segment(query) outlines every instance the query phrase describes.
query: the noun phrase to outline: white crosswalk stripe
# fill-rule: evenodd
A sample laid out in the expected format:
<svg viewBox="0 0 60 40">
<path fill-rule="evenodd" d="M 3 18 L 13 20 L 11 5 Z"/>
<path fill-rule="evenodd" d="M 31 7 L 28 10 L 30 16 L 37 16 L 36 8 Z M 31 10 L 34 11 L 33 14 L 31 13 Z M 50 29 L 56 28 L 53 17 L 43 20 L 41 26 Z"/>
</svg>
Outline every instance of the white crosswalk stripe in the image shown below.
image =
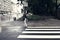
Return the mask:
<svg viewBox="0 0 60 40">
<path fill-rule="evenodd" d="M 60 31 L 24 31 L 21 33 L 60 33 Z"/>
<path fill-rule="evenodd" d="M 2 30 L 2 29 L 0 26 L 0 34 Z"/>
<path fill-rule="evenodd" d="M 59 30 L 60 27 L 45 27 L 47 28 L 43 27 L 28 27 L 22 32 L 23 33 L 16 38 L 60 38 L 60 28 Z M 55 34 L 56 34 L 56 35 L 55 36 Z"/>
<path fill-rule="evenodd" d="M 33 29 L 30 29 L 26 28 L 28 29 L 24 29 L 28 31 L 29 29 L 29 31 L 34 30 L 32 31 L 37 30 L 37 31 L 40 30 L 60 30 L 60 29 L 35 29 L 37 28 Z"/>
<path fill-rule="evenodd" d="M 16 38 L 60 38 L 60 35 L 20 35 Z"/>
<path fill-rule="evenodd" d="M 60 26 L 47 26 L 43 27 L 45 26 L 42 26 L 38 27 L 26 27 L 29 28 L 60 28 Z"/>
</svg>

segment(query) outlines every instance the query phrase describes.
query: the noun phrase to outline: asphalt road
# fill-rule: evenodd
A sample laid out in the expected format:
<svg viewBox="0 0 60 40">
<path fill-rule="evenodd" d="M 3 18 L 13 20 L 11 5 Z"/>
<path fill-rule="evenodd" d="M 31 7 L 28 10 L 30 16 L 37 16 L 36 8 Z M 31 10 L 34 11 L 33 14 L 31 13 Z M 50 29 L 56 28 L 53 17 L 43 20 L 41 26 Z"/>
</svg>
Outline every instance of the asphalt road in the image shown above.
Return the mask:
<svg viewBox="0 0 60 40">
<path fill-rule="evenodd" d="M 0 40 L 60 40 L 60 39 L 18 39 L 17 36 L 21 34 L 22 30 L 23 28 L 24 30 L 23 26 L 24 28 L 24 24 L 23 21 L 11 21 L 13 22 L 1 23 L 0 26 Z M 49 20 L 42 21 L 38 21 L 34 22 L 35 21 L 30 21 L 28 22 L 28 26 L 32 26 L 30 27 L 34 26 L 32 27 L 38 26 L 60 26 L 60 20 L 53 19 L 49 19 Z M 48 24 L 49 25 L 47 25 L 47 24 Z"/>
<path fill-rule="evenodd" d="M 21 34 L 22 31 L 24 26 L 23 22 L 19 21 L 14 21 L 10 22 L 6 22 L 0 23 L 0 40 L 18 40 L 17 37 L 20 33 Z"/>
</svg>

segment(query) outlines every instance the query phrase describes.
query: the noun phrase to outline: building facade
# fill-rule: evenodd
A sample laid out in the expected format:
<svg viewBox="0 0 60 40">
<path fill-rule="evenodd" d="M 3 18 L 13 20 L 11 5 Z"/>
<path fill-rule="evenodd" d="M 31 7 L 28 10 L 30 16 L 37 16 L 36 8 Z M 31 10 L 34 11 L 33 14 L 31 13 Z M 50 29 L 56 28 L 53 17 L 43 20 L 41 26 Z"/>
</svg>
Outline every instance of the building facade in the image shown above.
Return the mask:
<svg viewBox="0 0 60 40">
<path fill-rule="evenodd" d="M 0 21 L 13 21 L 15 17 L 16 20 L 22 17 L 24 13 L 23 11 L 22 13 L 22 9 L 25 9 L 22 7 L 27 6 L 26 0 L 25 2 L 24 0 L 22 5 L 21 2 L 22 1 L 12 0 L 0 0 Z"/>
<path fill-rule="evenodd" d="M 1 23 L 3 21 L 8 21 L 10 19 L 10 15 L 9 14 L 11 13 L 12 9 L 11 3 L 12 5 L 11 0 L 0 0 L 0 19 Z"/>
</svg>

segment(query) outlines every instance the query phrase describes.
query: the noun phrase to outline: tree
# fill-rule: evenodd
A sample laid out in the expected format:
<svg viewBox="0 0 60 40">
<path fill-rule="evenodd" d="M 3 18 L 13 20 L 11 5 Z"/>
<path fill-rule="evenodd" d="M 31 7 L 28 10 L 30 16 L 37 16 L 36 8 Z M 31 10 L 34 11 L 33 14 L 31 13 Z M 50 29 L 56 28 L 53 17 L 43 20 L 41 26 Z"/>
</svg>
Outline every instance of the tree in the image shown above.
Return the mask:
<svg viewBox="0 0 60 40">
<path fill-rule="evenodd" d="M 57 4 L 55 3 L 51 0 L 28 0 L 28 2 L 29 12 L 33 12 L 33 14 L 38 15 L 55 15 L 53 13 L 54 7 L 57 7 L 55 5 Z"/>
</svg>

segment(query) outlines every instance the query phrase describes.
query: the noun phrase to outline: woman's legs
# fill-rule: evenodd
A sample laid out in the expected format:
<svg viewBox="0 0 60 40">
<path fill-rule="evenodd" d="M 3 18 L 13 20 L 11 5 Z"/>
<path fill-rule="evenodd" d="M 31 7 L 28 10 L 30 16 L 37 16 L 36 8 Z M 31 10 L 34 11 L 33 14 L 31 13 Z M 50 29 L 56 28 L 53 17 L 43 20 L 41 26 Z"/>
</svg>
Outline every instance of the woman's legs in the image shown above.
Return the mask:
<svg viewBox="0 0 60 40">
<path fill-rule="evenodd" d="M 24 23 L 24 24 L 27 28 L 27 18 L 25 18 Z"/>
</svg>

